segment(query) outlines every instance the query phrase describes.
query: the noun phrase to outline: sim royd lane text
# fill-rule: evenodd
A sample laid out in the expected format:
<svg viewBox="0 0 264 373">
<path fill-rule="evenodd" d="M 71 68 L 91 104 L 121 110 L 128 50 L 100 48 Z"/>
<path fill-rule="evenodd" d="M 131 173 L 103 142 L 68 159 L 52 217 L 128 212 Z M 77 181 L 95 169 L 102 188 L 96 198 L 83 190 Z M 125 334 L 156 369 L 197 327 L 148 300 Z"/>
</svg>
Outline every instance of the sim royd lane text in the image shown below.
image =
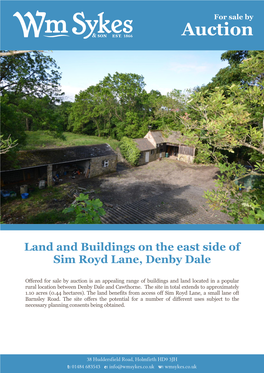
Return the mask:
<svg viewBox="0 0 264 373">
<path fill-rule="evenodd" d="M 227 246 L 218 242 L 213 243 L 211 242 L 202 245 L 198 243 L 192 244 L 168 245 L 161 242 L 154 245 L 122 245 L 111 242 L 106 243 L 102 242 L 97 242 L 96 244 L 80 243 L 75 242 L 70 245 L 56 245 L 51 242 L 47 245 L 31 245 L 25 242 L 25 252 L 59 252 L 53 258 L 53 263 L 58 264 L 91 264 L 95 265 L 104 264 L 156 264 L 173 264 L 177 266 L 182 263 L 189 264 L 210 264 L 212 260 L 208 253 L 240 252 L 241 242 Z M 65 253 L 71 252 L 77 252 L 78 250 L 82 252 L 78 257 L 65 255 Z M 174 256 L 173 251 L 185 253 L 185 256 Z M 145 257 L 142 258 L 142 255 L 134 256 L 135 252 L 145 253 Z M 157 253 L 163 254 L 161 257 Z M 192 252 L 192 255 L 186 253 Z M 128 255 L 132 252 L 132 256 Z M 89 255 L 86 254 L 88 251 Z"/>
</svg>

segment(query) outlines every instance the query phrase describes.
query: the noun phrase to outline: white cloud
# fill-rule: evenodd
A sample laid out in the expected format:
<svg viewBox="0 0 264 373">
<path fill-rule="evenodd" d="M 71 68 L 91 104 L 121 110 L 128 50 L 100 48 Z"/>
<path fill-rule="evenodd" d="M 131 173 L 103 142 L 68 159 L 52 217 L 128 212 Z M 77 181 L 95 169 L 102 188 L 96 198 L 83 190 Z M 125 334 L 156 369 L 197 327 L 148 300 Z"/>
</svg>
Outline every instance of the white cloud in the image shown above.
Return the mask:
<svg viewBox="0 0 264 373">
<path fill-rule="evenodd" d="M 65 93 L 64 98 L 65 101 L 72 101 L 72 103 L 75 99 L 75 96 L 77 93 L 78 95 L 81 90 L 84 90 L 88 87 L 76 87 L 72 86 L 62 85 L 61 88 L 62 92 L 64 92 Z"/>
</svg>

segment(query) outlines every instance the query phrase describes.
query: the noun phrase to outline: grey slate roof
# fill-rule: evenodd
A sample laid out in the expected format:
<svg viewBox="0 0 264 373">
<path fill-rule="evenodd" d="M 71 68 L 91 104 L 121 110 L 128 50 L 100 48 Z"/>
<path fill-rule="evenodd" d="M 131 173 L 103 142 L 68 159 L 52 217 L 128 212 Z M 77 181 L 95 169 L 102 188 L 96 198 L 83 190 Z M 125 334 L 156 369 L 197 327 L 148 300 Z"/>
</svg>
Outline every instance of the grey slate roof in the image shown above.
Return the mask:
<svg viewBox="0 0 264 373">
<path fill-rule="evenodd" d="M 162 134 L 162 131 L 150 131 L 157 145 L 158 144 L 163 143 L 164 141 Z"/>
<path fill-rule="evenodd" d="M 183 145 L 186 140 L 186 137 L 182 135 L 180 131 L 172 131 L 172 130 L 167 132 L 156 130 L 158 131 L 150 131 L 150 132 L 156 143 L 157 144 L 163 143 L 179 145 Z"/>
<path fill-rule="evenodd" d="M 17 154 L 17 167 L 16 168 L 20 169 L 33 167 L 40 166 L 44 166 L 50 164 L 57 164 L 85 160 L 97 157 L 106 156 L 114 156 L 116 155 L 112 148 L 107 144 L 98 144 L 100 145 L 81 146 L 58 148 L 45 149 L 26 151 L 19 151 Z M 1 165 L 3 170 L 9 170 L 14 168 L 8 167 L 3 156 L 2 155 Z"/>
<path fill-rule="evenodd" d="M 154 146 L 145 138 L 141 138 L 137 139 L 133 139 L 133 140 L 137 145 L 140 151 L 144 151 L 156 149 L 155 146 Z"/>
</svg>

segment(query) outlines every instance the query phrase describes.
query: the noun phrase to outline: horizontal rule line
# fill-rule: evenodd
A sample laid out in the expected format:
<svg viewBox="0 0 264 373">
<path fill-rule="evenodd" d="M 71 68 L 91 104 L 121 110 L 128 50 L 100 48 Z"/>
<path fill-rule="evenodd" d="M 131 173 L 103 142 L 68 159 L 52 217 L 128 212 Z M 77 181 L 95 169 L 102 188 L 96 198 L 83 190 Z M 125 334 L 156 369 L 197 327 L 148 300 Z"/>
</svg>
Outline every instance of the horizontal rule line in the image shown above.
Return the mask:
<svg viewBox="0 0 264 373">
<path fill-rule="evenodd" d="M 157 230 L 161 231 L 174 230 L 190 230 L 197 231 L 195 230 L 226 231 L 241 231 L 260 230 L 264 230 L 264 226 L 256 224 L 248 225 L 241 224 L 235 225 L 231 225 L 221 224 L 217 225 L 211 224 L 192 224 L 194 225 L 174 224 L 110 224 L 108 225 L 104 224 L 100 225 L 94 224 L 90 225 L 82 224 L 77 225 L 75 224 L 2 224 L 0 227 L 1 231 L 24 230 L 26 231 L 31 230 L 77 230 L 95 230 L 95 231 L 99 230 L 106 231 L 111 230 L 115 231 L 130 230 L 136 231 L 149 230 Z"/>
</svg>

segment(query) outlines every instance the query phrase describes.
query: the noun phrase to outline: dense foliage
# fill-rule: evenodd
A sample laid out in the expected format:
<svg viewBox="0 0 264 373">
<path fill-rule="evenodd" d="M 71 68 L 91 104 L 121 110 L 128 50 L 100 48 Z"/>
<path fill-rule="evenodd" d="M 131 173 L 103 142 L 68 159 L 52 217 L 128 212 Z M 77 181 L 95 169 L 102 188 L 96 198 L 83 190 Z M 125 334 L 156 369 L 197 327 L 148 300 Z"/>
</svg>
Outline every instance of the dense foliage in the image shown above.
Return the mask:
<svg viewBox="0 0 264 373">
<path fill-rule="evenodd" d="M 175 127 L 179 126 L 180 122 L 178 112 L 183 109 L 185 104 L 180 91 L 175 90 L 166 96 L 162 96 L 158 91 L 152 91 L 148 93 L 144 90 L 145 85 L 143 77 L 139 75 L 130 73 L 129 74 L 115 73 L 113 76 L 109 74 L 100 82 L 97 85 L 88 87 L 85 91 L 81 91 L 75 98 L 69 117 L 69 130 L 78 133 L 85 133 L 90 135 L 105 136 L 110 136 L 119 140 L 123 137 L 135 138 L 144 137 L 147 132 L 150 125 L 155 129 L 161 128 L 166 126 Z"/>
<path fill-rule="evenodd" d="M 1 112 L 1 132 L 5 140 L 11 135 L 13 140 L 17 140 L 18 147 L 26 142 L 25 130 L 29 130 L 44 129 L 56 135 L 60 135 L 63 129 L 62 121 L 59 114 L 56 109 L 56 104 L 60 102 L 61 95 L 59 82 L 61 77 L 55 61 L 50 57 L 40 52 L 31 52 L 5 55 L 0 54 L 1 71 L 0 76 Z"/>
<path fill-rule="evenodd" d="M 101 224 L 101 216 L 105 215 L 105 210 L 101 207 L 103 206 L 102 202 L 98 199 L 94 200 L 89 200 L 89 195 L 85 195 L 81 193 L 76 199 L 76 203 L 71 205 L 70 207 L 63 210 L 63 213 L 75 213 L 75 220 L 71 224 Z"/>
<path fill-rule="evenodd" d="M 264 51 L 230 51 L 223 54 L 223 59 L 228 59 L 230 64 L 226 69 L 220 70 L 212 82 L 198 90 L 192 95 L 188 107 L 188 113 L 181 119 L 190 142 L 195 145 L 198 150 L 197 161 L 218 163 L 221 173 L 217 182 L 217 189 L 213 191 L 208 191 L 205 196 L 212 207 L 228 214 L 234 223 L 242 222 L 249 223 L 263 223 L 264 209 L 264 190 L 263 186 L 264 166 L 263 158 L 264 152 L 264 104 L 263 93 L 264 71 Z M 253 178 L 259 176 L 259 182 L 253 182 L 250 189 L 244 186 L 245 176 Z M 250 166 L 252 171 L 247 171 L 246 165 Z"/>
<path fill-rule="evenodd" d="M 141 153 L 137 146 L 133 140 L 127 137 L 123 137 L 120 142 L 119 146 L 121 153 L 123 156 L 131 165 L 136 166 L 138 163 Z"/>
<path fill-rule="evenodd" d="M 20 97 L 32 96 L 37 97 L 42 97 L 47 96 L 53 100 L 59 98 L 61 94 L 59 85 L 59 81 L 62 75 L 58 72 L 58 68 L 55 61 L 49 56 L 37 51 L 32 52 L 23 53 L 0 57 L 1 68 L 0 83 L 0 92 L 11 92 Z"/>
</svg>

